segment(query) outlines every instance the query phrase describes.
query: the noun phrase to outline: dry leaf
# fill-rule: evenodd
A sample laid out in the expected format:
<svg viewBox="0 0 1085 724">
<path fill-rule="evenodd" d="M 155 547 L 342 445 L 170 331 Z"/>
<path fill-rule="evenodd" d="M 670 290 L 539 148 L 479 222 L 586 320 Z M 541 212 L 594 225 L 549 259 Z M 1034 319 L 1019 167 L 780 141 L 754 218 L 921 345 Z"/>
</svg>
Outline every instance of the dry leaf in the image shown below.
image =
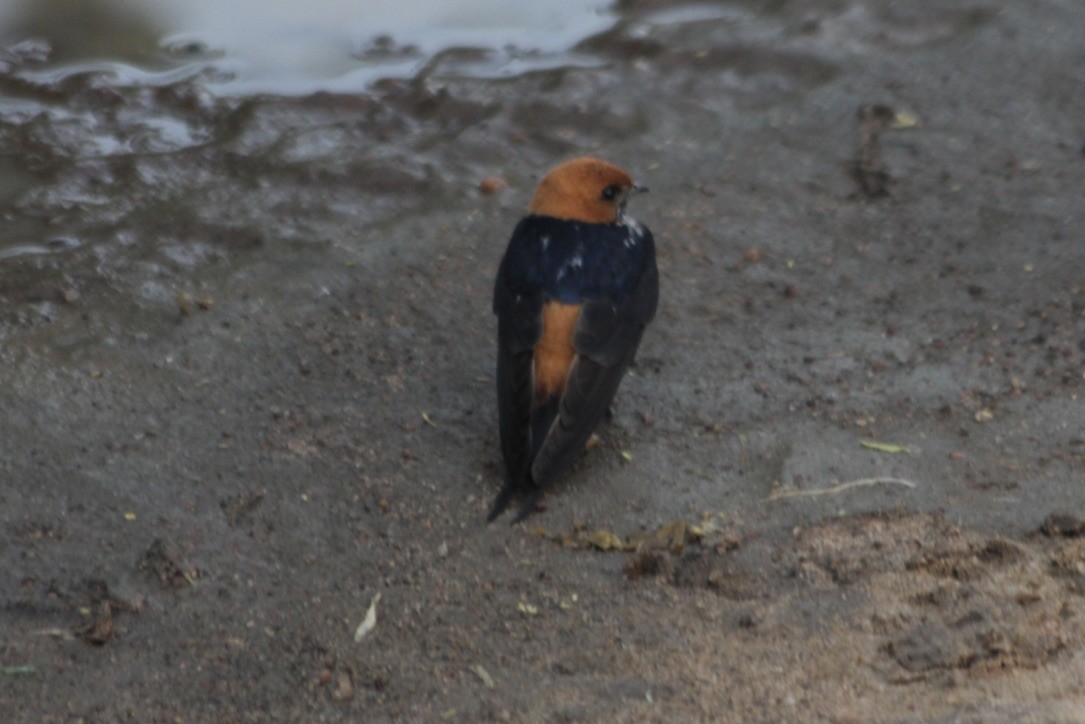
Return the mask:
<svg viewBox="0 0 1085 724">
<path fill-rule="evenodd" d="M 491 689 L 495 689 L 495 682 L 485 668 L 480 665 L 475 665 L 471 667 L 471 671 L 476 674 L 487 688 Z"/>
<path fill-rule="evenodd" d="M 890 128 L 894 130 L 905 130 L 912 129 L 918 126 L 920 122 L 919 117 L 913 112 L 906 110 L 901 110 L 894 113 Z"/>
<path fill-rule="evenodd" d="M 585 534 L 583 540 L 591 546 L 603 551 L 614 550 L 621 549 L 624 545 L 624 541 L 617 535 L 609 531 L 602 530 L 598 530 Z"/>
<path fill-rule="evenodd" d="M 357 643 L 362 641 L 376 626 L 376 607 L 381 597 L 381 593 L 377 592 L 371 602 L 364 619 L 359 625 L 355 631 L 353 640 Z"/>
<path fill-rule="evenodd" d="M 912 452 L 910 448 L 906 446 L 896 444 L 879 442 L 871 440 L 860 440 L 860 445 L 865 448 L 879 452 L 892 454 L 899 453 L 905 453 Z"/>
</svg>

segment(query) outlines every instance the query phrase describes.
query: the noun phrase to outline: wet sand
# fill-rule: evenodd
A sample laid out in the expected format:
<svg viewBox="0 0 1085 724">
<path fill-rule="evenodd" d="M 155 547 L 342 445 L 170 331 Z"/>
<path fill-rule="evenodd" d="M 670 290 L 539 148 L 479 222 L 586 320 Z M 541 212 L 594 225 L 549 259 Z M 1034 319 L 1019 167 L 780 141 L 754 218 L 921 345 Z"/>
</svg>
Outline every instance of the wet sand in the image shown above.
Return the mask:
<svg viewBox="0 0 1085 724">
<path fill-rule="evenodd" d="M 12 721 L 518 720 L 1079 721 L 1085 708 L 1085 433 L 1085 299 L 1082 192 L 1085 175 L 1085 9 L 1077 3 L 729 3 L 726 17 L 674 25 L 642 25 L 643 3 L 629 3 L 619 27 L 582 45 L 604 67 L 540 72 L 499 82 L 441 76 L 383 83 L 368 96 L 214 99 L 194 81 L 155 89 L 113 87 L 93 75 L 40 87 L 3 75 L 0 93 L 71 113 L 0 126 L 0 210 L 12 229 L 51 248 L 1 261 L 0 351 L 5 369 L 0 427 L 0 707 Z M 587 152 L 617 162 L 653 189 L 630 210 L 656 233 L 662 282 L 661 308 L 601 437 L 524 526 L 482 523 L 501 476 L 493 386 L 494 330 L 489 294 L 500 253 L 540 174 L 559 160 Z M 885 104 L 900 127 L 869 128 L 861 160 L 860 106 Z M 496 173 L 510 183 L 503 193 L 479 194 L 478 182 Z M 375 628 L 354 640 L 377 593 Z"/>
</svg>

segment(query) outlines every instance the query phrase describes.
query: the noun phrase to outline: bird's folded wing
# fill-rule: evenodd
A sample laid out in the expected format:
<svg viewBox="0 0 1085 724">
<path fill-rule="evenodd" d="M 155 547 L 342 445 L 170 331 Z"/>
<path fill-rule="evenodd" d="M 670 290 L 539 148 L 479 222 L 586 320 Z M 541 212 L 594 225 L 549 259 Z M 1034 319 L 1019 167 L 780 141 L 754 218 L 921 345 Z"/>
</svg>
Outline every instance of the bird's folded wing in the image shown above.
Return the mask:
<svg viewBox="0 0 1085 724">
<path fill-rule="evenodd" d="M 489 515 L 490 521 L 502 512 L 513 495 L 526 485 L 532 458 L 531 429 L 533 348 L 541 332 L 541 311 L 543 300 L 541 292 L 527 293 L 513 289 L 514 281 L 510 279 L 509 259 L 507 255 L 499 270 L 495 286 L 493 306 L 498 318 L 498 348 L 496 373 L 501 449 L 507 473 L 506 481 Z"/>
<path fill-rule="evenodd" d="M 642 268 L 630 292 L 617 303 L 607 300 L 590 301 L 583 305 L 574 338 L 574 346 L 579 354 L 569 374 L 556 418 L 532 465 L 532 479 L 541 489 L 580 452 L 611 404 L 626 370 L 634 357 L 646 324 L 654 315 L 658 299 L 658 279 L 653 250 L 650 246 Z"/>
<path fill-rule="evenodd" d="M 658 273 L 654 257 L 654 250 L 649 247 L 641 269 L 628 293 L 618 300 L 607 301 L 603 300 L 585 304 L 581 312 L 574 343 L 578 353 L 606 366 L 616 366 L 631 352 L 635 350 L 645 327 L 655 314 L 658 301 Z"/>
<path fill-rule="evenodd" d="M 501 347 L 498 351 L 497 371 L 497 384 L 501 448 L 510 479 L 519 482 L 525 478 L 531 459 L 531 448 L 530 433 L 532 401 L 532 351 L 516 352 Z"/>
<path fill-rule="evenodd" d="M 609 366 L 602 365 L 582 355 L 573 364 L 561 399 L 558 413 L 532 465 L 531 478 L 540 489 L 550 483 L 555 475 L 567 466 L 574 456 L 580 452 L 606 412 L 615 395 L 627 366 L 627 362 Z"/>
</svg>

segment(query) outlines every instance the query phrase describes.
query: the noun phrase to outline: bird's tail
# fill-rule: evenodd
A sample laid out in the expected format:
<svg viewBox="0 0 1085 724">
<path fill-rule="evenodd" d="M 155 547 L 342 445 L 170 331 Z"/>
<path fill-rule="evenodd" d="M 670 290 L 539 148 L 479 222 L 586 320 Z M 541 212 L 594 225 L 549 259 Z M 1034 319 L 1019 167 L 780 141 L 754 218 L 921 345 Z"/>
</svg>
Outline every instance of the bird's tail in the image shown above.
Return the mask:
<svg viewBox="0 0 1085 724">
<path fill-rule="evenodd" d="M 493 504 L 487 518 L 487 522 L 492 522 L 505 511 L 517 493 L 523 491 L 528 493 L 526 500 L 511 524 L 519 523 L 530 514 L 542 495 L 542 489 L 536 486 L 528 470 L 524 475 L 525 479 L 517 479 L 517 475 L 509 475 Z M 531 428 L 531 461 L 533 461 L 559 412 L 560 398 L 555 395 L 532 411 Z M 530 461 L 528 461 L 526 468 L 530 468 Z"/>
<path fill-rule="evenodd" d="M 534 512 L 538 501 L 542 498 L 544 490 L 542 487 L 535 487 L 527 496 L 517 513 L 510 523 L 510 525 L 514 525 L 522 521 Z"/>
<path fill-rule="evenodd" d="M 517 491 L 518 486 L 510 477 L 506 481 L 494 502 L 487 516 L 487 523 L 492 522 L 505 511 Z"/>
</svg>

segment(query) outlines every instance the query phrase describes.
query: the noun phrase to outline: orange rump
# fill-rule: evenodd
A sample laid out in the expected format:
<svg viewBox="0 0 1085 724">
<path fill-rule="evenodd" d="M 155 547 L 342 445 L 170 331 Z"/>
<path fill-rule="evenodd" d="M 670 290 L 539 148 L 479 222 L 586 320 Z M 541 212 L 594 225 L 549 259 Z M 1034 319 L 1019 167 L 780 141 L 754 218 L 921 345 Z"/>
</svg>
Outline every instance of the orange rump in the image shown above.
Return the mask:
<svg viewBox="0 0 1085 724">
<path fill-rule="evenodd" d="M 572 342 L 581 309 L 580 305 L 551 301 L 544 305 L 542 315 L 542 333 L 534 351 L 535 387 L 535 399 L 541 402 L 552 396 L 562 394 L 568 374 L 576 354 Z"/>
</svg>

